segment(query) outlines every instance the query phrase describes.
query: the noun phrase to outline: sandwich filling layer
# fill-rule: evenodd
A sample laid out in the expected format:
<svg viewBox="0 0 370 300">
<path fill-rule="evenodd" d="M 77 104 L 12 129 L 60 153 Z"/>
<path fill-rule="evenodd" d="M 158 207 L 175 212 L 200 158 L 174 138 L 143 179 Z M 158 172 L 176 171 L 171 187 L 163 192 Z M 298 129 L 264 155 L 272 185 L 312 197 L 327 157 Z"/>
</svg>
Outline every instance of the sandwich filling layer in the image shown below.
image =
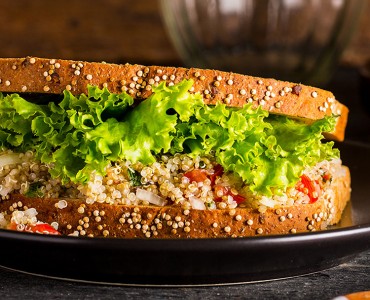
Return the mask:
<svg viewBox="0 0 370 300">
<path fill-rule="evenodd" d="M 174 205 L 179 205 L 184 209 L 232 209 L 238 207 L 256 208 L 263 212 L 268 208 L 314 203 L 330 189 L 332 184 L 344 175 L 340 159 L 326 160 L 304 170 L 298 182 L 293 187 L 288 187 L 285 193 L 268 196 L 252 192 L 239 176 L 232 172 L 225 172 L 222 167 L 211 157 L 194 157 L 184 154 L 177 154 L 173 156 L 162 155 L 158 161 L 148 165 L 137 163 L 133 164 L 127 161 L 119 161 L 107 166 L 104 177 L 92 171 L 89 181 L 85 183 L 76 183 L 70 182 L 65 184 L 58 178 L 54 178 L 50 175 L 53 164 L 43 164 L 37 160 L 33 152 L 17 153 L 7 150 L 0 155 L 0 188 L 0 196 L 5 200 L 11 193 L 19 193 L 29 197 L 69 199 L 84 199 L 87 204 L 102 203 L 117 205 L 153 205 L 157 206 Z"/>
</svg>

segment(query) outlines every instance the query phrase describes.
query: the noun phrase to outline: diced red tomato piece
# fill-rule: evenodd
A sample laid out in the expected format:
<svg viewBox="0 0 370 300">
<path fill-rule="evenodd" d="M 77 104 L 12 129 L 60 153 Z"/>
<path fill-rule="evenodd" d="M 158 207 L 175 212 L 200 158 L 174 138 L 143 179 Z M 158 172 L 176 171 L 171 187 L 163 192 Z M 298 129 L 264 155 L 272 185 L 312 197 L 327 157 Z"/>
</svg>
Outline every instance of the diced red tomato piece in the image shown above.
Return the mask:
<svg viewBox="0 0 370 300">
<path fill-rule="evenodd" d="M 17 230 L 17 224 L 12 222 L 8 225 L 8 227 L 7 228 L 11 230 Z"/>
<path fill-rule="evenodd" d="M 331 179 L 331 174 L 327 173 L 323 173 L 325 174 L 322 176 L 324 182 L 330 181 Z"/>
<path fill-rule="evenodd" d="M 297 184 L 296 189 L 306 194 L 307 194 L 310 199 L 310 203 L 315 203 L 318 199 L 321 193 L 320 185 L 318 181 L 316 180 L 314 181 L 310 179 L 307 175 L 303 174 L 299 183 Z"/>
<path fill-rule="evenodd" d="M 217 178 L 218 177 L 222 176 L 224 172 L 223 167 L 221 165 L 217 164 L 214 168 L 214 173 L 210 175 L 211 184 L 212 186 L 214 185 Z"/>
<path fill-rule="evenodd" d="M 239 194 L 233 193 L 229 187 L 218 185 L 217 184 L 214 188 L 214 191 L 216 196 L 215 201 L 218 202 L 222 201 L 222 197 L 225 196 L 231 196 L 236 203 L 239 204 L 245 201 L 246 199 L 245 197 Z"/>
<path fill-rule="evenodd" d="M 246 199 L 245 197 L 239 194 L 236 195 L 232 194 L 231 195 L 236 203 L 238 204 L 243 203 Z"/>
<path fill-rule="evenodd" d="M 230 188 L 225 186 L 219 185 L 215 185 L 216 179 L 223 175 L 224 171 L 222 165 L 216 165 L 212 174 L 208 173 L 206 170 L 200 169 L 195 169 L 184 174 L 185 177 L 189 178 L 190 181 L 201 182 L 205 181 L 207 178 L 210 179 L 215 195 L 215 201 L 217 202 L 222 201 L 222 196 L 230 196 L 239 204 L 245 201 L 245 197 L 242 196 L 236 193 L 232 193 Z"/>
<path fill-rule="evenodd" d="M 229 192 L 227 187 L 219 185 L 217 185 L 215 186 L 214 187 L 215 201 L 218 202 L 222 201 L 222 197 L 225 196 L 227 196 Z"/>
<path fill-rule="evenodd" d="M 216 165 L 214 168 L 214 172 L 211 174 L 206 171 L 207 170 L 199 169 L 195 169 L 185 173 L 184 176 L 188 178 L 189 178 L 190 181 L 200 182 L 205 181 L 208 177 L 211 181 L 211 182 L 212 187 L 215 183 L 217 177 L 222 176 L 222 175 L 224 171 L 222 166 L 220 165 Z"/>
<path fill-rule="evenodd" d="M 25 227 L 21 231 L 24 232 L 28 232 L 41 234 L 60 235 L 60 234 L 55 228 L 50 225 L 46 223 L 39 223 L 41 224 L 31 225 L 25 225 Z M 13 223 L 9 223 L 11 224 L 7 227 L 10 228 L 8 229 L 20 231 L 19 229 L 17 229 L 17 224 Z"/>
<path fill-rule="evenodd" d="M 43 224 L 37 224 L 33 226 L 26 226 L 25 230 L 29 229 L 31 231 L 29 232 L 44 234 L 60 235 L 60 234 L 55 228 L 50 225 L 46 223 L 41 223 Z"/>
<path fill-rule="evenodd" d="M 194 181 L 197 182 L 201 182 L 205 181 L 208 177 L 208 175 L 206 171 L 201 169 L 194 169 L 194 170 L 187 172 L 183 175 L 186 177 L 192 182 Z"/>
</svg>

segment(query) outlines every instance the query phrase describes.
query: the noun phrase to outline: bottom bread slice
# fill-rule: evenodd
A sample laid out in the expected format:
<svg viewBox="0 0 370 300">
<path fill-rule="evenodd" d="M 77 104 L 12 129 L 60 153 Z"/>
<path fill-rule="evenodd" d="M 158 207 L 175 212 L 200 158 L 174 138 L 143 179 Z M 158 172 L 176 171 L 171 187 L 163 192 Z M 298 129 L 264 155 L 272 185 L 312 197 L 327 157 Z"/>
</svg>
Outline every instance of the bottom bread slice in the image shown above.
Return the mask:
<svg viewBox="0 0 370 300">
<path fill-rule="evenodd" d="M 206 210 L 184 209 L 179 206 L 137 206 L 113 205 L 100 203 L 86 204 L 83 200 L 69 199 L 55 199 L 29 198 L 19 194 L 13 194 L 8 199 L 0 201 L 0 211 L 4 217 L 10 216 L 16 211 L 24 211 L 31 208 L 37 210 L 37 221 L 52 224 L 63 235 L 98 237 L 145 238 L 202 238 L 241 237 L 261 235 L 284 234 L 321 230 L 339 222 L 343 211 L 350 198 L 350 173 L 348 168 L 343 166 L 344 176 L 338 177 L 331 186 L 331 191 L 324 191 L 323 196 L 313 204 L 303 204 L 286 207 L 268 208 L 263 214 L 256 209 L 241 208 Z"/>
</svg>

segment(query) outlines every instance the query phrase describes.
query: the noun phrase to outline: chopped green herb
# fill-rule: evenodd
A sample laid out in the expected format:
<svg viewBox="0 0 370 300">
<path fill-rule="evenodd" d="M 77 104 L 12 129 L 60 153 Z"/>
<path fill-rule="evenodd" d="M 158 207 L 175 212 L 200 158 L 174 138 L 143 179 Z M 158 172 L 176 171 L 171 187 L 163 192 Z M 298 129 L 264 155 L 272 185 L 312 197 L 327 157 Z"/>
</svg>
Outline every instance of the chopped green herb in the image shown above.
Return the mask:
<svg viewBox="0 0 370 300">
<path fill-rule="evenodd" d="M 28 190 L 25 194 L 25 196 L 30 197 L 42 197 L 44 196 L 43 193 L 40 188 L 42 187 L 42 183 L 40 182 L 33 182 L 35 183 L 31 183 Z"/>
<path fill-rule="evenodd" d="M 199 162 L 199 168 L 204 169 L 206 166 L 205 162 L 201 160 Z"/>
<path fill-rule="evenodd" d="M 141 175 L 138 171 L 128 168 L 128 172 L 130 179 L 131 182 L 133 186 L 140 186 L 142 185 L 141 180 L 142 176 Z"/>
</svg>

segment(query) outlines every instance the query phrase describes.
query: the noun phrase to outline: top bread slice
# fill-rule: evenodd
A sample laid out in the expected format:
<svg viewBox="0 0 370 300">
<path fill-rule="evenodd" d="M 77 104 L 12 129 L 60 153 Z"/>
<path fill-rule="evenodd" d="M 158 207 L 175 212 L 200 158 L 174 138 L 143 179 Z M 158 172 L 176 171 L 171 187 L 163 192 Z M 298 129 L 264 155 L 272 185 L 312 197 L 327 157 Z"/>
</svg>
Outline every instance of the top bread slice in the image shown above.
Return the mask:
<svg viewBox="0 0 370 300">
<path fill-rule="evenodd" d="M 29 57 L 24 58 L 0 58 L 0 92 L 46 93 L 59 94 L 66 89 L 75 94 L 87 93 L 87 85 L 106 87 L 112 92 L 120 92 L 125 91 L 136 99 L 146 99 L 152 94 L 152 87 L 163 81 L 170 85 L 176 84 L 184 79 L 191 79 L 195 82 L 191 91 L 203 94 L 205 103 L 210 105 L 221 101 L 229 106 L 240 107 L 247 103 L 252 103 L 254 107 L 260 106 L 271 113 L 303 120 L 309 124 L 326 116 L 338 116 L 334 132 L 325 133 L 326 138 L 343 142 L 348 115 L 348 108 L 336 100 L 331 92 L 309 86 L 272 79 L 254 77 L 240 74 L 219 71 L 194 68 L 187 69 L 183 68 L 136 65 L 125 64 L 121 65 L 115 64 Z"/>
</svg>

